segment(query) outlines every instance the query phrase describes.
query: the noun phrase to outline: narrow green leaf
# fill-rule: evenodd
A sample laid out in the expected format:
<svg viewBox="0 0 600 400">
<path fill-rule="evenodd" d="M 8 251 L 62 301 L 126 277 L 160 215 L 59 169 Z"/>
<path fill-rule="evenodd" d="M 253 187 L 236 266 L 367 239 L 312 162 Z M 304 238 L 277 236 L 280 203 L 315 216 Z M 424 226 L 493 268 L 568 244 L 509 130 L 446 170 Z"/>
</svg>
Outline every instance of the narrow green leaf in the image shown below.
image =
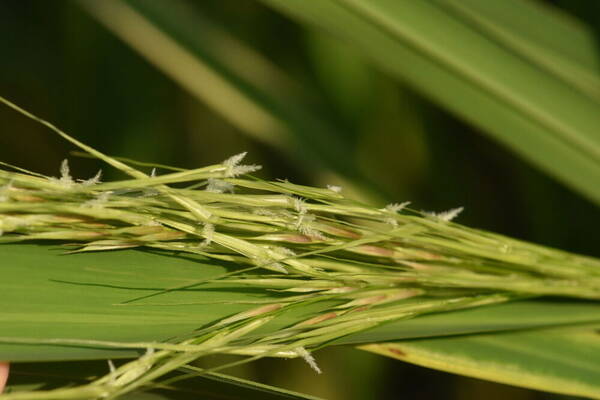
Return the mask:
<svg viewBox="0 0 600 400">
<path fill-rule="evenodd" d="M 599 63 L 594 34 L 576 20 L 556 12 L 543 5 L 529 1 L 509 0 L 501 2 L 494 2 L 475 0 L 434 0 L 439 4 L 465 23 L 532 63 L 548 72 L 552 73 L 578 90 L 597 100 L 600 98 L 600 76 L 598 72 Z M 536 24 L 530 23 L 537 20 Z"/>
<path fill-rule="evenodd" d="M 600 201 L 600 187 L 596 184 L 600 179 L 600 137 L 596 129 L 600 122 L 599 103 L 554 73 L 543 69 L 531 59 L 524 59 L 482 32 L 435 3 L 386 0 L 363 1 L 353 0 L 326 0 L 318 2 L 307 2 L 296 0 L 262 0 L 266 3 L 296 18 L 316 24 L 355 44 L 384 69 L 401 78 L 440 104 L 476 125 L 544 170 L 595 201 Z"/>
<path fill-rule="evenodd" d="M 360 348 L 419 365 L 440 370 L 517 386 L 571 395 L 600 399 L 600 336 L 598 332 L 600 325 L 597 323 L 588 325 L 517 332 L 471 335 L 367 345 Z"/>
</svg>

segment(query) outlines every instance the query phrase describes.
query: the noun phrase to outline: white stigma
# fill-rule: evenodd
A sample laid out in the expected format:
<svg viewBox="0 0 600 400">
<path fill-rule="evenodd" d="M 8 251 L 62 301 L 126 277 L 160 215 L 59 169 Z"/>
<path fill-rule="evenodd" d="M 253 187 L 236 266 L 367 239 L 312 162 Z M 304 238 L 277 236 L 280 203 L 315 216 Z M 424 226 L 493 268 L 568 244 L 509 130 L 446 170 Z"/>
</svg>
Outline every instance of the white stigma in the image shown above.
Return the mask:
<svg viewBox="0 0 600 400">
<path fill-rule="evenodd" d="M 333 185 L 327 185 L 327 189 L 328 189 L 336 193 L 341 193 L 343 189 L 341 186 Z"/>
<path fill-rule="evenodd" d="M 222 163 L 225 167 L 225 177 L 235 177 L 244 174 L 256 171 L 261 169 L 262 167 L 258 165 L 239 165 L 244 158 L 247 154 L 247 152 L 244 152 L 233 156 L 227 159 Z"/>
<path fill-rule="evenodd" d="M 213 240 L 213 236 L 215 231 L 215 228 L 213 224 L 209 223 L 205 223 L 202 231 L 202 235 L 205 238 L 200 245 L 201 247 L 205 247 L 211 244 Z"/>
<path fill-rule="evenodd" d="M 59 183 L 66 187 L 70 187 L 75 183 L 70 174 L 70 170 L 69 166 L 68 159 L 64 159 L 61 164 L 60 168 L 60 172 L 61 176 L 58 180 Z"/>
<path fill-rule="evenodd" d="M 322 372 L 320 368 L 318 366 L 315 359 L 314 358 L 304 347 L 298 347 L 294 349 L 294 351 L 298 356 L 302 357 L 309 366 L 315 371 L 319 374 L 323 373 Z"/>
<path fill-rule="evenodd" d="M 102 170 L 99 170 L 96 174 L 96 175 L 89 179 L 80 181 L 83 186 L 89 186 L 97 184 L 101 182 L 100 180 L 102 175 Z"/>
<path fill-rule="evenodd" d="M 450 209 L 450 210 L 438 213 L 428 213 L 428 214 L 441 220 L 447 222 L 451 221 L 457 217 L 464 209 L 464 207 L 457 207 L 459 208 Z"/>
<path fill-rule="evenodd" d="M 397 203 L 391 203 L 387 205 L 384 209 L 385 210 L 393 213 L 397 213 L 401 211 L 412 202 L 408 201 L 405 201 L 407 202 Z"/>
<path fill-rule="evenodd" d="M 223 181 L 218 179 L 210 178 L 207 181 L 207 186 L 205 190 L 208 192 L 217 193 L 223 193 L 227 192 L 232 193 L 234 192 L 234 185 L 228 182 Z"/>
</svg>

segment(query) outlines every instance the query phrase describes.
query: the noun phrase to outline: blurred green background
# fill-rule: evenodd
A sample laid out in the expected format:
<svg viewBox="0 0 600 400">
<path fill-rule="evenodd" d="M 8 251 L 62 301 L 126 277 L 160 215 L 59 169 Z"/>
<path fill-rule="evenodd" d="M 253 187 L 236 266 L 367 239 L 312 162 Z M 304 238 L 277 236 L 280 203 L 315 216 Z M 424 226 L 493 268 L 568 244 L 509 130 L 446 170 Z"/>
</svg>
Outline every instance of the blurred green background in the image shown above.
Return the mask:
<svg viewBox="0 0 600 400">
<path fill-rule="evenodd" d="M 459 206 L 466 207 L 458 222 L 578 253 L 600 256 L 598 241 L 599 212 L 589 197 L 564 184 L 493 139 L 480 124 L 467 122 L 414 83 L 375 62 L 351 41 L 339 37 L 333 28 L 306 25 L 256 0 L 142 0 L 119 3 L 101 0 L 75 1 L 3 0 L 0 4 L 0 87 L 2 95 L 107 154 L 190 168 L 216 162 L 246 150 L 250 162 L 263 165 L 261 176 L 320 186 L 342 185 L 348 195 L 379 205 L 410 200 L 416 209 L 440 211 Z M 347 348 L 330 348 L 316 354 L 324 374 L 318 377 L 300 361 L 262 360 L 237 372 L 243 376 L 330 399 L 405 398 L 426 399 L 551 399 L 566 398 L 451 375 L 404 364 Z M 72 148 L 46 130 L 6 108 L 1 108 L 0 160 L 51 175 L 58 175 L 58 166 Z M 595 42 L 600 24 L 600 2 L 566 0 L 535 3 L 551 14 L 581 29 Z M 92 177 L 99 165 L 94 161 L 70 157 L 73 173 L 78 178 Z M 460 105 L 462 98 L 458 92 L 453 101 Z"/>
</svg>

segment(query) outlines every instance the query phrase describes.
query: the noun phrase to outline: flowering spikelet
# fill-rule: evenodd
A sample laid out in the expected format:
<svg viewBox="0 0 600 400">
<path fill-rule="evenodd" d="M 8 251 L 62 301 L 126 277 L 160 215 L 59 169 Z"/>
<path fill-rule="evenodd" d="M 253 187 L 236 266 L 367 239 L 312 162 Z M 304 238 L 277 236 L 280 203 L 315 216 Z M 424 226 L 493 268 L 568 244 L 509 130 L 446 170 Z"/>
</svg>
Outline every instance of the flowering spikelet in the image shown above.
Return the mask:
<svg viewBox="0 0 600 400">
<path fill-rule="evenodd" d="M 277 251 L 277 252 L 282 254 L 287 257 L 292 257 L 296 256 L 296 253 L 292 250 L 286 247 L 278 246 L 272 246 L 272 250 Z"/>
<path fill-rule="evenodd" d="M 297 217 L 295 222 L 294 227 L 297 231 L 306 236 L 312 237 L 321 240 L 326 240 L 326 238 L 321 232 L 314 228 L 310 225 L 316 220 L 316 216 L 313 214 L 300 213 Z"/>
<path fill-rule="evenodd" d="M 112 191 L 106 191 L 98 194 L 95 199 L 89 200 L 81 204 L 81 207 L 100 208 L 109 200 L 109 197 L 112 193 Z"/>
<path fill-rule="evenodd" d="M 206 239 L 201 243 L 201 247 L 205 247 L 211 244 L 213 239 L 213 237 L 215 230 L 214 225 L 210 223 L 205 223 L 202 232 L 202 236 Z"/>
<path fill-rule="evenodd" d="M 328 189 L 336 193 L 341 193 L 343 189 L 341 186 L 333 185 L 327 185 L 327 189 Z"/>
<path fill-rule="evenodd" d="M 298 347 L 294 349 L 295 353 L 300 357 L 302 357 L 309 366 L 320 375 L 322 372 L 320 368 L 318 366 L 313 356 L 303 347 Z"/>
<path fill-rule="evenodd" d="M 96 175 L 89 179 L 85 180 L 77 180 L 84 186 L 89 186 L 97 184 L 101 182 L 100 180 L 102 175 L 102 170 L 99 170 L 96 174 Z"/>
<path fill-rule="evenodd" d="M 294 224 L 294 229 L 306 236 L 310 236 L 316 238 L 320 240 L 325 240 L 326 238 L 322 233 L 312 227 L 311 224 L 316 220 L 316 216 L 312 214 L 308 214 L 308 209 L 305 203 L 305 200 L 301 198 L 292 196 L 293 205 L 294 209 L 297 213 L 296 220 Z"/>
<path fill-rule="evenodd" d="M 60 169 L 60 178 L 50 178 L 51 180 L 59 183 L 66 188 L 72 187 L 75 182 L 71 176 L 70 174 L 70 170 L 68 162 L 68 159 L 64 159 L 61 164 Z"/>
<path fill-rule="evenodd" d="M 305 214 L 309 211 L 308 210 L 305 205 L 303 199 L 298 197 L 292 197 L 293 201 L 293 206 L 296 211 L 300 214 Z"/>
<path fill-rule="evenodd" d="M 410 201 L 405 201 L 407 202 L 397 203 L 391 203 L 387 205 L 386 204 L 385 210 L 393 213 L 397 213 L 401 211 L 407 206 L 410 204 Z"/>
<path fill-rule="evenodd" d="M 226 192 L 233 193 L 234 191 L 234 185 L 230 183 L 219 179 L 209 178 L 207 181 L 207 185 L 205 190 L 208 192 L 217 193 L 228 193 Z"/>
<path fill-rule="evenodd" d="M 262 167 L 258 165 L 239 165 L 242 160 L 246 156 L 247 152 L 244 152 L 233 156 L 227 159 L 222 163 L 225 167 L 224 176 L 232 178 L 244 174 L 256 171 L 261 169 Z"/>
<path fill-rule="evenodd" d="M 315 221 L 316 217 L 312 214 L 300 213 L 297 217 L 295 225 L 295 228 L 299 231 L 304 234 L 306 234 L 306 230 L 310 229 L 309 224 Z"/>
<path fill-rule="evenodd" d="M 460 207 L 452 209 L 443 212 L 437 213 L 425 213 L 440 220 L 448 222 L 452 220 L 458 216 L 464 209 L 464 207 Z"/>
<path fill-rule="evenodd" d="M 410 204 L 410 200 L 405 202 L 399 203 L 392 203 L 388 204 L 385 208 L 381 209 L 381 210 L 391 214 L 396 214 L 402 210 L 407 206 Z M 384 218 L 384 222 L 391 225 L 395 228 L 398 224 L 397 221 L 395 217 L 390 215 Z"/>
<path fill-rule="evenodd" d="M 70 169 L 68 159 L 64 159 L 61 163 L 60 170 L 60 178 L 51 178 L 49 179 L 60 184 L 66 188 L 70 188 L 79 183 L 84 186 L 89 186 L 94 185 L 99 183 L 102 175 L 102 170 L 99 170 L 92 178 L 85 180 L 77 180 L 77 183 L 70 174 Z"/>
</svg>

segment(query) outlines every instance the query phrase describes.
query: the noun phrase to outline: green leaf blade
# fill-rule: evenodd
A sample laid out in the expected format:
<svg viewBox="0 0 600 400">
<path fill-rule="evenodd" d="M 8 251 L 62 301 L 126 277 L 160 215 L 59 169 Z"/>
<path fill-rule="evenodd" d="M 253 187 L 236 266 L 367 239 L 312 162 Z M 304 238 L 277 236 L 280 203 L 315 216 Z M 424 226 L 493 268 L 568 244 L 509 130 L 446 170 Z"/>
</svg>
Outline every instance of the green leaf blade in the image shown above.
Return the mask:
<svg viewBox="0 0 600 400">
<path fill-rule="evenodd" d="M 600 121 L 597 102 L 552 73 L 545 71 L 530 60 L 524 60 L 431 3 L 421 2 L 399 2 L 380 0 L 366 3 L 352 0 L 320 2 L 317 7 L 310 3 L 295 1 L 263 0 L 268 4 L 301 20 L 316 24 L 352 42 L 384 69 L 403 79 L 426 95 L 485 131 L 547 172 L 595 201 L 600 201 L 600 191 L 596 183 L 600 178 L 600 137 L 596 129 Z"/>
<path fill-rule="evenodd" d="M 597 324 L 532 331 L 461 336 L 398 342 L 363 346 L 362 349 L 381 354 L 419 365 L 440 370 L 512 385 L 564 394 L 594 398 L 600 398 L 600 339 Z"/>
</svg>

